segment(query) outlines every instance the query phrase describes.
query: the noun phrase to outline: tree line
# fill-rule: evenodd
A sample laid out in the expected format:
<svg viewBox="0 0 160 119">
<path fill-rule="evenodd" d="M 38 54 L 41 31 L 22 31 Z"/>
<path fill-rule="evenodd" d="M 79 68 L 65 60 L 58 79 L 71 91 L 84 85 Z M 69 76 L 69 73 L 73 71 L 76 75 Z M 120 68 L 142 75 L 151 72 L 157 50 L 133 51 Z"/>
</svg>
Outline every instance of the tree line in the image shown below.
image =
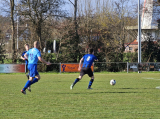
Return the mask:
<svg viewBox="0 0 160 119">
<path fill-rule="evenodd" d="M 8 7 L 2 9 L 6 12 L 6 16 L 1 16 L 0 23 L 0 38 L 1 42 L 4 42 L 5 34 L 9 28 L 11 32 L 12 63 L 16 63 L 18 55 L 24 50 L 23 45 L 28 42 L 32 48 L 33 46 L 33 42 L 36 40 L 40 42 L 40 49 L 43 53 L 44 48 L 52 50 L 53 48 L 53 40 L 57 40 L 57 52 L 52 55 L 50 53 L 47 57 L 44 53 L 44 57 L 48 58 L 54 62 L 79 62 L 80 58 L 86 53 L 88 48 L 94 48 L 95 51 L 101 62 L 122 62 L 127 61 L 126 57 L 130 56 L 124 53 L 125 47 L 125 42 L 131 42 L 135 40 L 137 36 L 125 29 L 126 26 L 137 26 L 137 4 L 130 4 L 133 0 L 94 0 L 94 7 L 91 0 L 66 0 L 68 1 L 60 0 L 20 0 L 17 4 L 15 0 L 3 0 Z M 142 49 L 144 53 L 148 52 L 151 54 L 144 55 L 142 54 L 144 61 L 156 61 L 151 55 L 156 54 L 152 51 L 148 51 L 148 49 L 152 49 L 152 45 L 149 45 L 150 48 L 146 49 Z M 62 9 L 66 4 L 70 4 L 74 13 L 72 14 Z M 16 40 L 17 36 L 16 32 L 17 28 L 17 21 L 18 19 L 19 33 L 18 31 L 19 43 L 19 49 L 16 48 Z M 133 53 L 128 60 L 137 62 L 137 54 Z M 159 53 L 158 46 L 153 50 Z M 150 58 L 146 57 L 150 56 Z"/>
</svg>

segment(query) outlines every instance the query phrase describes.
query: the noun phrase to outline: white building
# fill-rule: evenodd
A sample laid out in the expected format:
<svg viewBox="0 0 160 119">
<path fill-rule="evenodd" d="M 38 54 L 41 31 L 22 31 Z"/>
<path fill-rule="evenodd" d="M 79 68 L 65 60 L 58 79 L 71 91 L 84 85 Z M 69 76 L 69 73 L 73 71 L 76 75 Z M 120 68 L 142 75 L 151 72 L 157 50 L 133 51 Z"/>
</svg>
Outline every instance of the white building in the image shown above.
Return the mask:
<svg viewBox="0 0 160 119">
<path fill-rule="evenodd" d="M 160 0 L 144 0 L 144 1 L 141 17 L 141 40 L 142 42 L 151 39 L 149 40 L 155 41 L 160 40 L 160 2 L 157 1 L 160 1 Z M 128 26 L 127 25 L 126 30 L 132 31 L 132 35 L 133 33 L 136 37 L 138 34 L 137 35 L 138 31 L 138 26 Z"/>
<path fill-rule="evenodd" d="M 151 40 L 156 41 L 156 40 L 160 40 L 160 30 L 159 32 L 160 24 L 159 26 L 160 20 L 160 7 L 157 0 L 144 0 L 143 11 L 142 10 L 141 21 L 141 25 L 142 37 L 142 41 L 147 40 L 149 38 L 151 38 Z"/>
</svg>

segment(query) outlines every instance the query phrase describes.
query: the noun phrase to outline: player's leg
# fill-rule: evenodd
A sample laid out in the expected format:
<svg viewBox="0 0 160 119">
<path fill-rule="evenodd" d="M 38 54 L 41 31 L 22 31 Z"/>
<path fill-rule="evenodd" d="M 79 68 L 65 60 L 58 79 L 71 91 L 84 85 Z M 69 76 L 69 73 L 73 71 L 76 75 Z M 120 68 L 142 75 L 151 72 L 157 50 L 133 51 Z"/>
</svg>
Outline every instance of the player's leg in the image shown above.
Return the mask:
<svg viewBox="0 0 160 119">
<path fill-rule="evenodd" d="M 27 67 L 27 70 L 28 74 L 26 75 L 29 81 L 29 72 L 30 72 Z M 31 91 L 31 86 L 30 86 L 27 88 L 30 93 Z M 28 68 L 28 65 L 27 66 Z"/>
<path fill-rule="evenodd" d="M 26 94 L 25 90 L 31 85 L 37 82 L 38 82 L 38 81 L 40 78 L 39 74 L 37 70 L 37 65 L 28 65 L 29 72 L 30 74 L 29 73 L 30 77 L 28 81 L 27 81 L 24 87 L 21 91 L 23 94 Z"/>
<path fill-rule="evenodd" d="M 94 76 L 92 76 L 90 81 L 89 82 L 88 89 L 93 89 L 91 87 L 94 80 Z"/>
<path fill-rule="evenodd" d="M 79 76 L 79 77 L 75 79 L 75 81 L 71 84 L 70 89 L 72 90 L 75 84 L 81 80 L 83 76 Z"/>
<path fill-rule="evenodd" d="M 39 74 L 35 76 L 33 80 L 31 85 L 39 81 L 40 79 L 40 75 Z"/>
<path fill-rule="evenodd" d="M 29 87 L 33 84 L 39 81 L 37 80 L 40 80 L 40 76 L 38 75 L 37 75 L 34 77 L 30 77 L 28 81 L 26 83 L 24 87 L 21 91 L 23 94 L 26 94 L 25 90 L 29 88 L 27 87 Z M 31 91 L 30 90 L 30 92 L 31 92 Z"/>
<path fill-rule="evenodd" d="M 82 68 L 79 76 L 79 77 L 75 79 L 75 81 L 71 84 L 70 89 L 73 89 L 74 85 L 81 80 L 84 75 L 85 75 L 85 72 Z"/>
<path fill-rule="evenodd" d="M 26 83 L 24 87 L 21 91 L 23 94 L 26 94 L 26 89 L 31 85 L 34 78 L 35 77 L 30 77 L 28 81 Z"/>
<path fill-rule="evenodd" d="M 90 79 L 89 84 L 87 89 L 93 89 L 91 87 L 93 83 L 94 79 L 94 77 L 93 73 L 91 69 L 88 69 L 88 76 L 91 77 L 91 81 Z"/>
<path fill-rule="evenodd" d="M 39 74 L 37 75 L 36 76 L 32 78 L 31 83 L 28 87 L 28 89 L 27 87 L 28 91 L 32 92 L 31 91 L 31 88 L 30 90 L 31 85 L 39 81 L 37 80 L 40 80 L 40 75 Z"/>
<path fill-rule="evenodd" d="M 25 72 L 26 76 L 27 76 L 28 81 L 29 79 L 29 74 L 28 66 L 27 64 L 26 66 L 26 72 Z M 28 73 L 27 75 L 26 73 L 27 73 L 28 71 Z"/>
<path fill-rule="evenodd" d="M 33 84 L 39 81 L 37 80 L 40 80 L 40 77 L 41 76 L 37 75 L 34 77 L 30 77 L 28 81 L 26 83 L 24 87 L 21 91 L 23 94 L 26 94 L 26 91 L 25 90 L 29 88 L 27 87 L 29 87 Z M 31 92 L 31 91 L 30 90 L 30 92 Z"/>
</svg>

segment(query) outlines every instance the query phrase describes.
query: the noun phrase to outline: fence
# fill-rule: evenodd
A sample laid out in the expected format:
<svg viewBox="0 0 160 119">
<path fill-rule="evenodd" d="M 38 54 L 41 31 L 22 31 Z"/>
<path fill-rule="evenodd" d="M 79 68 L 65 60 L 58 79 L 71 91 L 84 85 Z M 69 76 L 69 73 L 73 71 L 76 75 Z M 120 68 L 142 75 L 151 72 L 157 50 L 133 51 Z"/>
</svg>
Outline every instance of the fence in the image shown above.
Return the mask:
<svg viewBox="0 0 160 119">
<path fill-rule="evenodd" d="M 127 68 L 128 66 L 127 71 L 128 72 L 130 72 L 137 71 L 135 72 L 139 71 L 143 72 L 144 71 L 160 71 L 160 62 L 155 62 L 157 63 L 153 62 L 149 62 L 139 63 L 134 62 L 136 63 L 127 63 Z"/>
<path fill-rule="evenodd" d="M 144 63 L 140 63 L 134 62 L 135 63 L 121 62 L 95 62 L 91 67 L 94 72 L 128 72 L 135 72 L 142 71 L 140 72 L 147 71 L 160 71 L 160 62 L 159 62 L 153 63 L 155 62 L 147 63 L 149 62 Z M 70 72 L 78 72 L 78 63 L 52 63 L 52 64 L 48 66 L 44 64 L 40 63 L 39 63 L 37 67 L 37 70 L 40 72 L 55 72 L 59 73 Z M 24 64 L 0 64 L 0 73 L 9 73 L 24 72 L 23 68 L 25 68 Z M 22 70 L 19 70 L 20 69 Z"/>
<path fill-rule="evenodd" d="M 95 62 L 92 67 L 92 70 L 95 72 L 128 72 L 135 72 L 142 71 L 140 72 L 147 71 L 160 71 L 160 64 L 159 62 L 155 63 L 140 63 L 140 64 L 136 62 L 135 63 L 121 62 L 107 62 L 109 63 L 103 62 Z M 59 73 L 70 72 L 78 72 L 78 63 L 52 63 L 52 64 L 48 66 L 44 64 L 40 63 L 39 63 L 37 67 L 37 70 L 40 72 L 55 72 Z M 15 67 L 16 66 L 17 66 L 16 68 L 19 68 L 20 64 L 5 64 L 0 64 L 0 73 L 14 73 L 16 71 Z M 8 72 L 4 72 L 4 70 L 2 72 L 2 69 L 6 69 L 8 70 Z M 11 69 L 12 67 L 14 70 L 13 72 Z M 69 64 L 69 66 L 67 65 L 65 64 Z M 21 65 L 25 65 L 23 64 L 21 64 Z"/>
<path fill-rule="evenodd" d="M 46 64 L 39 64 L 37 68 L 38 68 L 38 71 L 43 72 L 58 72 L 56 73 L 60 72 L 58 73 L 69 72 L 77 72 L 79 71 L 74 69 L 78 69 L 78 63 L 53 63 L 49 66 L 44 65 Z M 96 62 L 92 65 L 94 65 L 93 68 L 91 67 L 94 72 L 119 72 L 126 71 L 127 73 L 127 63 L 121 62 L 114 62 L 110 63 L 102 62 Z M 65 71 L 67 70 L 63 68 L 66 67 L 62 65 L 64 64 L 70 64 L 69 69 L 71 70 L 69 71 Z"/>
</svg>

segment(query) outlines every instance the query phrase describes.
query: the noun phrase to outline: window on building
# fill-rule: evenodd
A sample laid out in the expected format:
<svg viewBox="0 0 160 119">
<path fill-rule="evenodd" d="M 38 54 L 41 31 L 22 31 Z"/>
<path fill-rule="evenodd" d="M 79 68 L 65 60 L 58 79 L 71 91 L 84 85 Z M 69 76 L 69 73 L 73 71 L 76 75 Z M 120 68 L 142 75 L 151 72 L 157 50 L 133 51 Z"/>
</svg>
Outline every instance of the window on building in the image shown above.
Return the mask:
<svg viewBox="0 0 160 119">
<path fill-rule="evenodd" d="M 132 47 L 129 47 L 130 52 L 132 49 Z"/>
</svg>

